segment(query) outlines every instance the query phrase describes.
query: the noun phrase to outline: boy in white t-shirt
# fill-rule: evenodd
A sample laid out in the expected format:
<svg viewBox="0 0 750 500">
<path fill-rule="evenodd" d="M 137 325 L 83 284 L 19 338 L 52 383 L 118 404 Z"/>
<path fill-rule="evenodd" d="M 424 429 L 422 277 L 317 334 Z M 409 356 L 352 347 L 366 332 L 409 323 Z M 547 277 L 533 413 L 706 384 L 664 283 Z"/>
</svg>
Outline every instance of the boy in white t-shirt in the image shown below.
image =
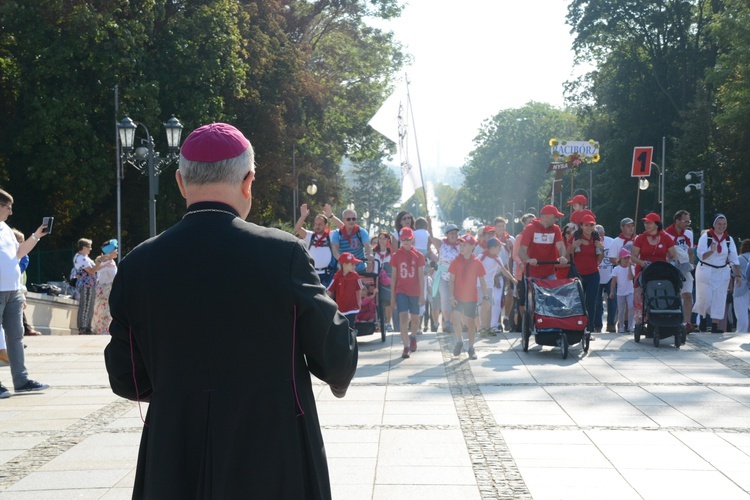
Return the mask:
<svg viewBox="0 0 750 500">
<path fill-rule="evenodd" d="M 634 328 L 634 310 L 633 306 L 634 286 L 634 269 L 631 263 L 631 257 L 630 252 L 623 247 L 618 254 L 619 259 L 618 266 L 614 267 L 612 271 L 612 279 L 609 297 L 613 298 L 616 289 L 617 293 L 618 333 L 626 333 Z M 625 331 L 625 309 L 627 305 L 629 330 Z"/>
<path fill-rule="evenodd" d="M 502 331 L 500 324 L 502 312 L 502 298 L 504 286 L 504 278 L 510 280 L 515 286 L 516 280 L 501 261 L 500 256 L 503 246 L 498 238 L 492 237 L 486 243 L 487 249 L 478 257 L 484 267 L 486 274 L 477 281 L 478 293 L 481 293 L 481 286 L 479 280 L 485 280 L 486 290 L 491 290 L 490 301 L 480 304 L 480 314 L 481 324 L 480 335 L 488 335 L 495 336 Z M 499 280 L 495 280 L 496 274 L 500 275 Z"/>
</svg>

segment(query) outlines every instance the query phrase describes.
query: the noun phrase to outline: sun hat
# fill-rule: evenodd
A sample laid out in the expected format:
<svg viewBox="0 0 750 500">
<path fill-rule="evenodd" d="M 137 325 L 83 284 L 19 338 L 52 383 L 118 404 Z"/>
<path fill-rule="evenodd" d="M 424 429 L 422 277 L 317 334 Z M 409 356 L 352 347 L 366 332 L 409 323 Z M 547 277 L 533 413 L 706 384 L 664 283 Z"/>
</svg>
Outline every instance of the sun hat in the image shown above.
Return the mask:
<svg viewBox="0 0 750 500">
<path fill-rule="evenodd" d="M 461 242 L 467 243 L 472 245 L 476 245 L 477 243 L 476 239 L 471 235 L 469 234 L 465 234 L 465 235 L 459 238 L 458 241 Z"/>
<path fill-rule="evenodd" d="M 567 204 L 572 205 L 572 204 L 576 204 L 587 205 L 587 200 L 586 196 L 580 194 L 575 196 L 571 199 L 567 201 Z"/>
<path fill-rule="evenodd" d="M 581 222 L 583 224 L 596 224 L 596 220 L 594 216 L 590 214 L 587 214 L 582 217 Z"/>
<path fill-rule="evenodd" d="M 412 229 L 408 227 L 403 227 L 400 231 L 399 235 L 399 239 L 403 241 L 404 240 L 410 240 L 414 239 L 414 234 Z"/>
<path fill-rule="evenodd" d="M 102 248 L 102 253 L 106 255 L 111 253 L 119 248 L 118 240 L 116 239 L 110 239 Z"/>
<path fill-rule="evenodd" d="M 652 222 L 654 223 L 661 222 L 661 219 L 659 215 L 653 212 L 652 212 L 643 217 L 642 220 Z"/>
<path fill-rule="evenodd" d="M 543 215 L 554 215 L 557 217 L 563 217 L 564 215 L 563 213 L 559 212 L 557 208 L 553 205 L 549 204 L 551 205 L 546 205 L 541 209 L 540 214 Z"/>
<path fill-rule="evenodd" d="M 488 249 L 501 245 L 501 243 L 498 238 L 493 237 L 489 239 L 488 239 L 486 243 Z"/>
<path fill-rule="evenodd" d="M 362 262 L 362 260 L 356 258 L 352 253 L 348 252 L 345 252 L 340 255 L 339 260 L 340 263 L 348 263 L 357 264 Z"/>
</svg>

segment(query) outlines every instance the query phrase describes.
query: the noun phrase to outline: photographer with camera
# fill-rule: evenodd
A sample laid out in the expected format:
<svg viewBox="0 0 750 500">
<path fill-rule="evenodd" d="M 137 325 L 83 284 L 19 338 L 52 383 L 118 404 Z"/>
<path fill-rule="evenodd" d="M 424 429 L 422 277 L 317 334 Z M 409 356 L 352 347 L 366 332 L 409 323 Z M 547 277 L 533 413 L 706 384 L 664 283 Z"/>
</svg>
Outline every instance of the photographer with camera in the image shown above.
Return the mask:
<svg viewBox="0 0 750 500">
<path fill-rule="evenodd" d="M 26 256 L 48 232 L 48 226 L 42 225 L 21 244 L 5 221 L 13 214 L 13 197 L 7 192 L 0 189 L 0 315 L 7 345 L 7 350 L 15 393 L 45 390 L 50 386 L 29 379 L 26 367 L 23 342 L 24 331 L 22 315 L 25 300 L 23 290 L 21 286 L 21 271 L 19 265 L 19 260 Z M 0 383 L 0 399 L 11 397 L 10 392 Z"/>
</svg>

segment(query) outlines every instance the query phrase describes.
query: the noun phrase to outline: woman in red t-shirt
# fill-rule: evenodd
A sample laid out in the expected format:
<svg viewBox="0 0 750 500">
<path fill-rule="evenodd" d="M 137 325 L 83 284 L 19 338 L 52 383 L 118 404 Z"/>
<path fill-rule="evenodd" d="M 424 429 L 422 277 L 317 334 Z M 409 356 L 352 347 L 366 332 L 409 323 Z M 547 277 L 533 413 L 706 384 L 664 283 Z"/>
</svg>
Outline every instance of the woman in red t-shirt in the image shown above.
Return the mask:
<svg viewBox="0 0 750 500">
<path fill-rule="evenodd" d="M 659 215 L 653 212 L 648 214 L 643 218 L 645 231 L 634 239 L 630 260 L 636 264 L 634 286 L 634 312 L 636 325 L 642 322 L 643 299 L 642 290 L 639 285 L 638 276 L 643 268 L 652 262 L 659 261 L 667 262 L 676 258 L 673 238 L 663 230 L 662 222 Z"/>
<path fill-rule="evenodd" d="M 596 221 L 593 215 L 587 214 L 580 219 L 582 232 L 581 237 L 571 242 L 567 250 L 571 257 L 579 274 L 584 293 L 584 299 L 588 320 L 587 330 L 592 333 L 595 324 L 594 317 L 597 295 L 599 291 L 599 265 L 604 255 L 604 247 L 594 229 Z"/>
</svg>

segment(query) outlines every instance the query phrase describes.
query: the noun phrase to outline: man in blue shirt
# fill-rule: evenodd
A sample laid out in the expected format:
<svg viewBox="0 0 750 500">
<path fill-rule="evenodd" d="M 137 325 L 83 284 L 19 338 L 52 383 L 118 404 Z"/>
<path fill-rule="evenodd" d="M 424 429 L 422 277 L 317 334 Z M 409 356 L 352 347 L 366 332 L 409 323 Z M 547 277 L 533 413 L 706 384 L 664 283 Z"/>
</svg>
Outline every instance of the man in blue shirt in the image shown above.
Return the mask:
<svg viewBox="0 0 750 500">
<path fill-rule="evenodd" d="M 355 269 L 357 273 L 368 272 L 372 272 L 372 266 L 373 256 L 369 233 L 365 228 L 361 228 L 357 223 L 357 215 L 356 211 L 347 209 L 342 213 L 343 227 L 331 232 L 331 248 L 334 256 L 337 260 L 343 252 L 350 252 L 358 259 L 363 261 Z"/>
</svg>

